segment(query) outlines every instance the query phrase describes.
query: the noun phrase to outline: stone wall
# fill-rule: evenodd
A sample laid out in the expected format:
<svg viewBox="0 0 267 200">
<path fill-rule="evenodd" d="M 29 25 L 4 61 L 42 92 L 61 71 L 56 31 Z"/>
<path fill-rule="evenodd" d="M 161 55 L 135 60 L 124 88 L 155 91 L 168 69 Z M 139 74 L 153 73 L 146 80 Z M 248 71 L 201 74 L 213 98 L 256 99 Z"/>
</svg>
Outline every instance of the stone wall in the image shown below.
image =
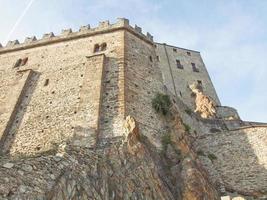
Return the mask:
<svg viewBox="0 0 267 200">
<path fill-rule="evenodd" d="M 267 153 L 267 128 L 263 127 L 261 128 L 249 128 L 235 131 L 223 132 L 217 134 L 209 135 L 198 140 L 197 143 L 197 149 L 202 151 L 206 156 L 200 155 L 201 159 L 203 160 L 208 159 L 211 161 L 205 166 L 210 170 L 216 169 L 222 178 L 226 188 L 231 191 L 236 191 L 242 194 L 255 195 L 255 196 L 267 193 Z M 208 163 L 207 160 L 204 163 Z"/>
<path fill-rule="evenodd" d="M 157 60 L 156 59 L 155 46 L 139 39 L 132 34 L 126 31 L 125 40 L 125 46 L 126 52 L 125 54 L 126 64 L 125 68 L 126 72 L 126 109 L 127 115 L 131 115 L 137 120 L 139 124 L 143 134 L 150 138 L 157 147 L 161 146 L 160 140 L 162 132 L 163 125 L 163 121 L 160 117 L 152 108 L 152 100 L 158 92 L 163 93 L 163 88 L 162 79 Z"/>
<path fill-rule="evenodd" d="M 200 80 L 203 90 L 204 94 L 208 95 L 215 101 L 217 105 L 220 105 L 220 102 L 212 83 L 206 68 L 201 57 L 199 52 L 194 51 L 180 48 L 163 44 L 157 44 L 156 52 L 159 60 L 159 65 L 162 72 L 163 78 L 164 83 L 171 92 L 181 98 L 183 102 L 189 106 L 194 111 L 195 107 L 194 97 L 192 97 L 192 92 L 189 86 L 194 83 L 198 83 Z M 195 63 L 195 65 L 199 72 L 194 72 L 191 63 Z M 176 60 L 180 60 L 181 68 L 178 68 L 177 65 Z"/>
<path fill-rule="evenodd" d="M 23 154 L 28 155 L 49 151 L 59 144 L 65 141 L 72 140 L 76 132 L 78 135 L 82 132 L 95 135 L 89 144 L 94 144 L 99 112 L 106 117 L 100 122 L 106 122 L 106 119 L 110 120 L 107 125 L 100 124 L 100 129 L 106 129 L 108 133 L 112 135 L 116 132 L 122 134 L 122 122 L 120 122 L 123 118 L 118 111 L 119 104 L 118 97 L 118 77 L 120 62 L 122 59 L 123 31 L 117 31 L 115 32 L 63 42 L 2 54 L 0 56 L 1 86 L 1 108 L 6 110 L 1 111 L 1 134 L 3 134 L 7 122 L 4 122 L 13 111 L 12 105 L 16 104 L 18 95 L 13 92 L 19 92 L 23 89 L 18 89 L 20 82 L 21 73 L 18 71 L 31 70 L 36 74 L 30 81 L 29 88 L 25 91 L 17 111 L 17 118 L 12 120 L 13 128 L 7 133 L 8 137 L 5 152 L 9 152 L 13 155 L 19 155 Z M 108 48 L 104 51 L 95 54 L 106 53 L 105 62 L 101 56 L 89 57 L 94 55 L 94 45 L 106 43 Z M 17 60 L 28 56 L 28 61 L 26 65 L 16 68 L 13 67 Z M 99 110 L 100 96 L 101 92 L 103 96 L 103 106 L 107 107 L 110 104 L 109 108 Z M 85 108 L 89 114 L 82 112 Z M 101 91 L 101 84 L 103 87 Z"/>
</svg>

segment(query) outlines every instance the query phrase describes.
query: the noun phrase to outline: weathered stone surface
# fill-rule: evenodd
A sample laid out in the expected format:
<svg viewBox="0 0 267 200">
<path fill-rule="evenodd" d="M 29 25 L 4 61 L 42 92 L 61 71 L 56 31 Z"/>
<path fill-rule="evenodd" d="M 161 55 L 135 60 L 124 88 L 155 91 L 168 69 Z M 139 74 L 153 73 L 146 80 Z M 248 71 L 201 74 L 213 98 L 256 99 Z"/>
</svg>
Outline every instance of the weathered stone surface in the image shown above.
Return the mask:
<svg viewBox="0 0 267 200">
<path fill-rule="evenodd" d="M 63 31 L 63 35 L 56 37 L 52 33 L 44 35 L 43 39 L 28 38 L 24 44 L 20 44 L 16 41 L 10 42 L 8 46 L 0 49 L 0 163 L 0 199 L 137 199 L 216 200 L 228 194 L 230 199 L 242 196 L 255 200 L 266 198 L 267 190 L 266 124 L 245 122 L 240 119 L 235 109 L 221 106 L 199 52 L 161 44 L 154 43 L 152 34 L 143 35 L 140 27 L 130 27 L 128 19 L 120 19 L 117 23 L 111 24 L 107 21 L 100 23 L 98 28 L 82 27 L 80 31 L 72 33 L 70 29 Z M 172 104 L 171 108 L 165 117 L 152 110 L 151 102 L 158 92 L 169 94 Z M 193 95 L 189 85 L 196 82 L 203 88 L 192 87 Z"/>
<path fill-rule="evenodd" d="M 193 84 L 189 86 L 191 87 L 190 88 L 195 95 L 196 95 L 195 100 L 195 112 L 200 114 L 202 118 L 214 118 L 216 114 L 216 103 L 209 97 L 204 94 L 203 93 L 197 86 L 197 84 Z"/>
<path fill-rule="evenodd" d="M 6 163 L 2 166 L 9 169 L 13 167 L 15 165 L 12 163 Z"/>
</svg>

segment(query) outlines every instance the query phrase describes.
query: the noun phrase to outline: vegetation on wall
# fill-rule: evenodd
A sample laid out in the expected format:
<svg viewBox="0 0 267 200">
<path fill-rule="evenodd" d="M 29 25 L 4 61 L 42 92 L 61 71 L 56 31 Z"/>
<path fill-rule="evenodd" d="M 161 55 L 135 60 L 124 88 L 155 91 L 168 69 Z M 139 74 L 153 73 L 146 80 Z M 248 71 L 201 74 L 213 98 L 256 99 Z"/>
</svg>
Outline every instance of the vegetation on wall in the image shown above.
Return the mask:
<svg viewBox="0 0 267 200">
<path fill-rule="evenodd" d="M 161 114 L 165 116 L 170 113 L 171 101 L 169 96 L 165 94 L 159 93 L 157 93 L 155 97 L 152 100 L 152 106 L 156 112 Z"/>
</svg>

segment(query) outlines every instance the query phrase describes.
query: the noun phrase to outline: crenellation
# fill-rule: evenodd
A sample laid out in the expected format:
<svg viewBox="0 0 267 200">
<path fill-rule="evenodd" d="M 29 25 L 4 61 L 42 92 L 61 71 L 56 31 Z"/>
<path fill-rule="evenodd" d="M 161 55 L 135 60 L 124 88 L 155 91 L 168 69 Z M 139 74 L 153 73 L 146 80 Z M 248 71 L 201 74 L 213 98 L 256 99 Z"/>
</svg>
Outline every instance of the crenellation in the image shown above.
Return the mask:
<svg viewBox="0 0 267 200">
<path fill-rule="evenodd" d="M 27 48 L 34 48 L 34 47 L 46 45 L 58 42 L 60 42 L 68 40 L 73 40 L 78 38 L 87 37 L 91 35 L 99 34 L 103 34 L 103 32 L 110 32 L 115 31 L 119 29 L 123 29 L 134 32 L 135 34 L 139 35 L 140 38 L 148 42 L 153 42 L 153 37 L 151 34 L 147 33 L 146 35 L 142 33 L 142 28 L 136 25 L 135 26 L 135 27 L 130 26 L 129 21 L 128 19 L 124 18 L 118 18 L 116 23 L 112 24 L 111 24 L 107 21 L 99 22 L 99 26 L 95 28 L 91 28 L 89 24 L 84 26 L 81 26 L 78 32 L 73 32 L 72 29 L 66 29 L 62 30 L 61 35 L 57 36 L 54 35 L 54 33 L 47 33 L 43 35 L 42 39 L 36 39 L 36 37 L 27 37 L 24 42 L 25 43 L 19 44 L 18 40 L 14 41 L 9 41 L 8 46 L 7 44 L 5 49 L 5 47 L 1 48 L 0 53 L 0 54 L 13 51 L 20 50 Z"/>
<path fill-rule="evenodd" d="M 129 20 L 125 18 L 117 18 L 117 22 L 116 25 L 124 27 L 125 26 L 129 26 Z"/>
<path fill-rule="evenodd" d="M 153 37 L 148 31 L 147 33 L 147 38 L 151 41 L 153 41 Z"/>
<path fill-rule="evenodd" d="M 98 28 L 108 28 L 110 26 L 110 22 L 107 20 L 105 21 L 99 22 L 99 24 Z"/>
<path fill-rule="evenodd" d="M 52 32 L 48 33 L 47 33 L 43 35 L 42 39 L 47 39 L 55 37 L 54 33 Z"/>
<path fill-rule="evenodd" d="M 135 25 L 134 29 L 139 33 L 143 34 L 142 33 L 142 28 L 136 25 Z"/>
<path fill-rule="evenodd" d="M 24 43 L 27 44 L 37 41 L 37 38 L 34 36 L 30 37 L 26 37 Z"/>
<path fill-rule="evenodd" d="M 87 25 L 81 26 L 79 30 L 79 32 L 84 32 L 90 30 L 90 25 L 89 24 Z"/>
<path fill-rule="evenodd" d="M 7 45 L 5 46 L 8 47 L 14 47 L 16 45 L 20 44 L 18 40 L 13 40 L 15 41 L 8 41 Z"/>
<path fill-rule="evenodd" d="M 62 37 L 63 36 L 67 36 L 72 33 L 72 29 L 70 28 L 68 29 L 63 29 L 61 32 Z"/>
</svg>

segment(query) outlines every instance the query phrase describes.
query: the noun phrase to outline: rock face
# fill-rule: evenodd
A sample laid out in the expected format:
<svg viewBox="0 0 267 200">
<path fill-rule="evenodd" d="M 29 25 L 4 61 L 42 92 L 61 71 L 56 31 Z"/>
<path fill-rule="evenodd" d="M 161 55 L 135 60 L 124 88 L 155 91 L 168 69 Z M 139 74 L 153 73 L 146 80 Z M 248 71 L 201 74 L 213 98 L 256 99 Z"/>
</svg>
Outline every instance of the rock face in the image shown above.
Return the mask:
<svg viewBox="0 0 267 200">
<path fill-rule="evenodd" d="M 214 118 L 216 114 L 216 105 L 214 101 L 209 97 L 203 94 L 203 92 L 199 88 L 197 84 L 193 84 L 189 86 L 195 96 L 195 105 L 196 107 L 195 112 L 200 114 L 202 118 Z"/>
</svg>

